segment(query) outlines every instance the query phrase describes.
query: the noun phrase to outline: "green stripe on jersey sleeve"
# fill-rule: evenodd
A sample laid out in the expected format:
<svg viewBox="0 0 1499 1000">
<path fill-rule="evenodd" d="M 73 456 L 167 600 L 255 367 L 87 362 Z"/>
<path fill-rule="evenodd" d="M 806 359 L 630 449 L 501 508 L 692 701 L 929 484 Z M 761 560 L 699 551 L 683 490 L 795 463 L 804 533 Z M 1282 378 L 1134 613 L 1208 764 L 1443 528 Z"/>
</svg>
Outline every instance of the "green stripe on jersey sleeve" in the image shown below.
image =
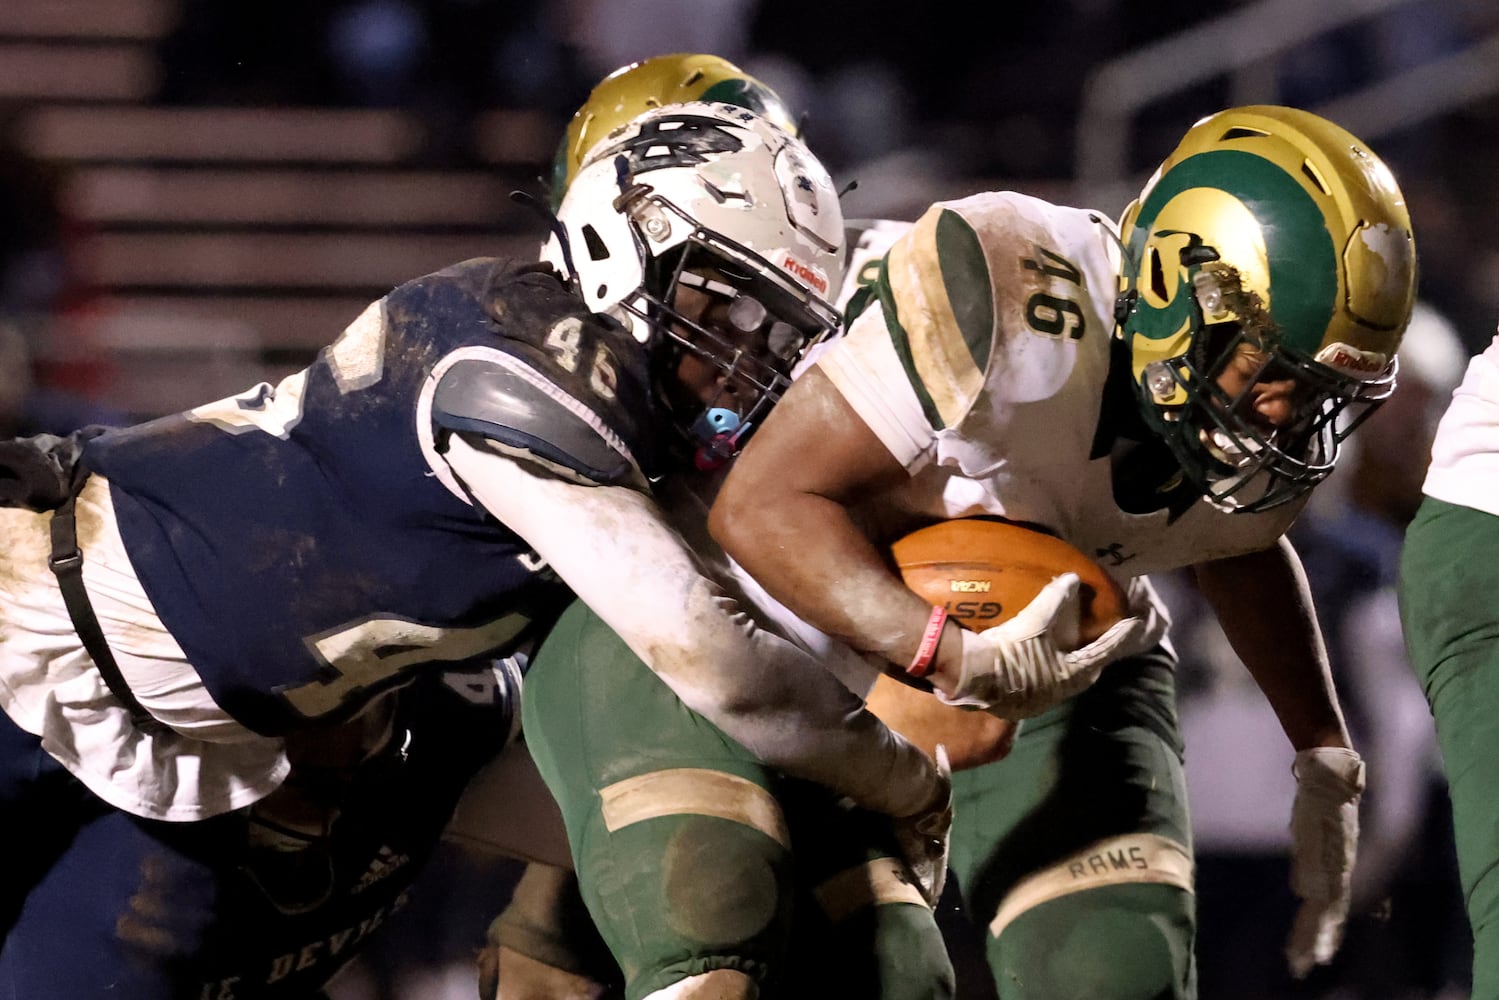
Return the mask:
<svg viewBox="0 0 1499 1000">
<path fill-rule="evenodd" d="M 937 206 L 924 215 L 906 236 L 894 244 L 887 259 L 882 300 L 890 317 L 890 334 L 933 427 L 943 429 L 962 421 L 983 386 L 993 334 L 994 305 L 987 262 L 978 236 L 968 221 L 955 211 Z"/>
</svg>

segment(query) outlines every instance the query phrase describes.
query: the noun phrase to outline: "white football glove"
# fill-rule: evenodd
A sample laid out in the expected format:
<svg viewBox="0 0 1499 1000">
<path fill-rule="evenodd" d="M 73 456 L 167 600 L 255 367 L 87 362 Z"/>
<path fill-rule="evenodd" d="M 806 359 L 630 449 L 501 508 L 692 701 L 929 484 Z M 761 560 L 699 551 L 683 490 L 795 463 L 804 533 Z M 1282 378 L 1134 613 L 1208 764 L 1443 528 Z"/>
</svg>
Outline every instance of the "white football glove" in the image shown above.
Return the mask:
<svg viewBox="0 0 1499 1000">
<path fill-rule="evenodd" d="M 939 743 L 934 749 L 939 781 L 939 791 L 930 807 L 912 815 L 894 820 L 896 836 L 900 849 L 922 895 L 931 906 L 936 906 L 945 884 L 949 852 L 950 831 L 953 818 L 951 786 L 951 769 L 945 746 Z"/>
<path fill-rule="evenodd" d="M 1063 573 L 1046 585 L 1028 605 L 1007 621 L 978 633 L 963 631 L 961 674 L 953 694 L 935 693 L 947 704 L 979 706 L 1003 717 L 1017 719 L 1032 717 L 1090 686 L 1107 662 L 1144 650 L 1150 625 L 1137 613 L 1120 620 L 1095 641 L 1074 650 L 1081 629 L 1080 578 L 1074 573 Z"/>
<path fill-rule="evenodd" d="M 1297 752 L 1293 769 L 1298 785 L 1291 818 L 1292 850 L 1291 888 L 1302 901 L 1285 948 L 1291 974 L 1301 979 L 1315 966 L 1330 963 L 1341 942 L 1350 902 L 1352 872 L 1358 839 L 1358 805 L 1364 786 L 1364 764 L 1355 750 L 1325 746 Z"/>
</svg>

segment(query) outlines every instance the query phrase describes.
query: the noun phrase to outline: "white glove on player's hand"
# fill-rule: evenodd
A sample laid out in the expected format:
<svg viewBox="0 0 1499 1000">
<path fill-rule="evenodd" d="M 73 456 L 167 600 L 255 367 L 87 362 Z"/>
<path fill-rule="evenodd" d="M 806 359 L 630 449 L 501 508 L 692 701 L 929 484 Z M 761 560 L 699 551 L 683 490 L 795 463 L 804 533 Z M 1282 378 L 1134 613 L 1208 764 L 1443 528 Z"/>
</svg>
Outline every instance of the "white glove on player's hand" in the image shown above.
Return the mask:
<svg viewBox="0 0 1499 1000">
<path fill-rule="evenodd" d="M 1107 662 L 1141 651 L 1148 634 L 1148 623 L 1137 614 L 1120 620 L 1095 641 L 1074 650 L 1081 627 L 1080 582 L 1078 575 L 1064 572 L 1047 584 L 1027 606 L 1006 622 L 978 633 L 961 632 L 963 642 L 961 674 L 953 694 L 936 693 L 947 704 L 979 706 L 1003 717 L 1017 719 L 1034 716 L 1090 686 Z"/>
<path fill-rule="evenodd" d="M 945 746 L 939 743 L 934 747 L 940 789 L 931 806 L 921 812 L 894 820 L 896 836 L 902 854 L 923 896 L 930 906 L 936 907 L 945 883 L 949 851 L 950 830 L 953 818 L 951 787 L 951 769 Z"/>
<path fill-rule="evenodd" d="M 1285 949 L 1291 973 L 1301 979 L 1316 965 L 1330 963 L 1341 942 L 1351 895 L 1351 879 L 1358 838 L 1358 805 L 1364 786 L 1364 764 L 1355 750 L 1324 746 L 1297 752 L 1293 769 L 1298 785 L 1291 818 L 1292 850 L 1291 888 L 1302 901 Z"/>
</svg>

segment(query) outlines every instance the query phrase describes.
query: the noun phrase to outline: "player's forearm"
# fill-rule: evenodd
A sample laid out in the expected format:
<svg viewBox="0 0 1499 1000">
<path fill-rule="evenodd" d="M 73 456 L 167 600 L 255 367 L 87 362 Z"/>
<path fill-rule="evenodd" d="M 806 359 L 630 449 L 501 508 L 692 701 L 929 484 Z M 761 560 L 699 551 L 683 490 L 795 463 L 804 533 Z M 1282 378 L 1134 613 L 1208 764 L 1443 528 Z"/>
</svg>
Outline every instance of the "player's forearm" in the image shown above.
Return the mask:
<svg viewBox="0 0 1499 1000">
<path fill-rule="evenodd" d="M 838 679 L 803 650 L 764 628 L 708 578 L 665 558 L 637 577 L 627 598 L 595 592 L 587 582 L 578 593 L 674 692 L 679 699 L 765 763 L 788 774 L 821 784 L 863 807 L 896 816 L 910 815 L 930 805 L 938 781 L 931 762 L 921 750 L 880 723 Z M 656 613 L 642 613 L 644 604 Z"/>
<path fill-rule="evenodd" d="M 716 505 L 710 525 L 720 543 L 770 594 L 811 625 L 861 651 L 876 654 L 888 664 L 886 672 L 897 673 L 915 660 L 931 620 L 932 607 L 904 584 L 840 504 L 812 495 L 778 495 L 773 502 L 740 507 Z M 961 679 L 963 650 L 956 622 L 946 621 L 926 681 L 946 694 L 953 694 Z"/>
<path fill-rule="evenodd" d="M 910 628 L 910 621 L 923 621 L 927 606 L 895 577 L 878 552 L 839 504 L 814 495 L 790 495 L 742 509 L 715 507 L 711 526 L 718 541 L 770 594 L 810 624 L 860 650 L 875 653 L 893 661 L 908 662 L 920 640 L 920 627 Z"/>
<path fill-rule="evenodd" d="M 937 780 L 929 759 L 918 747 L 891 731 L 864 708 L 861 702 L 830 673 L 796 646 L 763 629 L 706 580 L 694 584 L 684 596 L 685 616 L 694 623 L 690 642 L 657 641 L 647 662 L 687 706 L 704 716 L 763 761 L 787 773 L 828 786 L 861 806 L 897 816 L 909 815 L 929 805 Z"/>
<path fill-rule="evenodd" d="M 1319 746 L 1352 746 L 1333 685 L 1322 638 L 1300 561 L 1284 539 L 1271 549 L 1201 564 L 1196 569 L 1197 582 L 1212 605 L 1231 645 L 1266 697 L 1292 745 L 1298 750 Z"/>
<path fill-rule="evenodd" d="M 649 498 L 624 487 L 584 487 L 532 472 L 501 456 L 482 454 L 464 442 L 455 441 L 449 458 L 485 506 L 526 540 L 577 593 L 685 703 L 771 766 L 829 787 L 865 807 L 899 816 L 925 807 L 936 789 L 936 772 L 921 750 L 887 730 L 837 678 L 801 649 L 762 629 L 709 579 Z"/>
<path fill-rule="evenodd" d="M 930 609 L 900 582 L 851 515 L 849 507 L 907 481 L 909 473 L 828 378 L 814 368 L 788 390 L 731 470 L 717 496 L 708 526 L 716 541 L 774 597 L 812 625 L 859 648 L 904 665 L 916 652 Z"/>
</svg>

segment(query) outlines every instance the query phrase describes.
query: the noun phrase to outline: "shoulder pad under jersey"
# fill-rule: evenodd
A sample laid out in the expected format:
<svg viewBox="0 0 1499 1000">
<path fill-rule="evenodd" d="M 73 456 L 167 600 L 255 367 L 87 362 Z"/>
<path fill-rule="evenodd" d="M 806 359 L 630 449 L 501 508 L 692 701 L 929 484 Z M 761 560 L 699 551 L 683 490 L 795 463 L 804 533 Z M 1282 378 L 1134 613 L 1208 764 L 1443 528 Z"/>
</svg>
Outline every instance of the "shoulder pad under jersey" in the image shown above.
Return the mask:
<svg viewBox="0 0 1499 1000">
<path fill-rule="evenodd" d="M 582 482 L 608 484 L 656 474 L 665 437 L 651 385 L 647 353 L 621 324 L 588 311 L 579 297 L 540 265 L 511 264 L 451 276 L 461 279 L 434 303 L 444 321 L 464 331 L 455 338 L 469 342 L 436 363 L 431 415 L 436 427 L 483 437 L 488 446 Z M 430 308 L 418 319 L 432 323 Z"/>
<path fill-rule="evenodd" d="M 871 291 L 880 304 L 886 328 L 933 428 L 955 427 L 983 388 L 995 334 L 995 301 L 986 253 L 978 232 L 953 202 L 934 205 L 892 244 L 874 279 Z"/>
<path fill-rule="evenodd" d="M 891 245 L 911 227 L 911 223 L 891 220 L 847 220 L 845 227 L 847 255 L 844 281 L 835 304 L 843 312 L 845 322 L 850 322 L 862 312 L 873 298 L 880 275 L 880 266 Z"/>
<path fill-rule="evenodd" d="M 637 463 L 626 442 L 595 413 L 515 357 L 498 353 L 481 358 L 465 359 L 454 363 L 440 378 L 433 397 L 433 419 L 438 426 L 452 431 L 480 435 L 502 453 L 539 465 L 575 481 L 604 485 L 621 483 L 633 475 Z"/>
</svg>

